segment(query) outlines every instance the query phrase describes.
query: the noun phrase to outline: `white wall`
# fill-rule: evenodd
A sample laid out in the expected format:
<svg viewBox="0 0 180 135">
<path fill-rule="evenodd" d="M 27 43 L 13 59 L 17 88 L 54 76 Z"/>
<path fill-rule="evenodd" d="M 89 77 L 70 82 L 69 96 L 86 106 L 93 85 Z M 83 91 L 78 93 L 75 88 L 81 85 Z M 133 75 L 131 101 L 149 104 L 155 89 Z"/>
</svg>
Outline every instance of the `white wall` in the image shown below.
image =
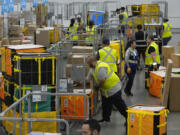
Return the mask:
<svg viewBox="0 0 180 135">
<path fill-rule="evenodd" d="M 173 25 L 174 28 L 180 28 L 180 0 L 116 0 L 120 3 L 119 7 L 128 5 L 137 4 L 149 4 L 153 1 L 167 1 L 168 3 L 168 16 L 170 20 L 170 21 Z M 66 0 L 66 2 L 66 3 L 71 2 L 90 2 L 94 1 L 97 2 L 97 0 L 70 0 Z M 64 3 L 65 1 L 63 0 L 50 0 L 48 1 L 58 2 L 62 2 Z M 104 0 L 98 0 L 100 2 L 106 1 Z M 114 0 L 107 0 L 110 1 L 116 1 Z M 116 8 L 115 6 L 114 8 Z"/>
</svg>

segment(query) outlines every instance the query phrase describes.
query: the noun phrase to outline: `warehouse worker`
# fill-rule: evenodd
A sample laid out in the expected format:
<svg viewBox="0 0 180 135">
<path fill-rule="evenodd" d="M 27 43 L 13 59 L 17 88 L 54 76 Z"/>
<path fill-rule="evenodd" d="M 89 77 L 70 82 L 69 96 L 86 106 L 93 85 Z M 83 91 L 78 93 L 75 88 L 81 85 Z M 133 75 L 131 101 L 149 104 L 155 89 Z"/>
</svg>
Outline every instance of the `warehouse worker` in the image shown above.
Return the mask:
<svg viewBox="0 0 180 135">
<path fill-rule="evenodd" d="M 108 64 L 101 61 L 97 61 L 95 57 L 88 57 L 87 60 L 87 64 L 89 65 L 91 72 L 88 79 L 92 79 L 92 77 L 95 81 L 96 85 L 95 89 L 98 90 L 100 89 L 102 94 L 102 115 L 103 119 L 98 122 L 110 122 L 110 117 L 112 110 L 112 106 L 113 104 L 124 117 L 126 120 L 127 116 L 127 111 L 126 113 L 127 107 L 124 101 L 121 96 L 121 92 L 122 84 L 119 78 L 113 71 Z"/>
<path fill-rule="evenodd" d="M 122 24 L 127 24 L 128 18 L 128 14 L 125 10 L 125 7 L 121 7 L 121 13 L 123 16 Z"/>
<path fill-rule="evenodd" d="M 150 74 L 150 71 L 157 70 L 159 68 L 160 64 L 160 58 L 159 51 L 159 47 L 154 41 L 153 42 L 154 38 L 153 36 L 148 36 L 147 38 L 147 42 L 148 46 L 145 53 L 145 61 L 146 69 L 147 71 L 145 75 L 146 81 L 146 88 L 150 87 L 148 86 L 149 82 L 149 79 L 146 78 L 149 78 Z"/>
<path fill-rule="evenodd" d="M 99 123 L 97 123 L 99 122 L 94 119 L 89 119 L 91 120 L 87 120 L 83 123 L 82 128 L 82 135 L 100 135 L 100 132 L 101 128 Z"/>
<path fill-rule="evenodd" d="M 94 36 L 95 32 L 95 28 L 94 23 L 95 22 L 91 21 L 89 22 L 89 26 L 86 27 L 86 33 L 88 34 L 86 38 L 86 43 L 91 46 L 94 44 L 95 37 Z"/>
<path fill-rule="evenodd" d="M 84 30 L 84 24 L 83 20 L 82 20 L 80 15 L 78 15 L 77 18 L 77 20 L 76 24 L 78 28 L 78 31 L 81 32 Z"/>
<path fill-rule="evenodd" d="M 75 20 L 76 19 L 72 18 L 68 29 L 68 33 L 73 35 L 71 37 L 70 35 L 70 40 L 78 40 L 77 29 L 76 25 L 75 24 Z M 73 43 L 74 45 L 78 43 L 74 41 Z"/>
<path fill-rule="evenodd" d="M 117 55 L 116 50 L 110 47 L 109 48 L 110 41 L 109 39 L 104 37 L 102 43 L 103 41 L 103 45 L 104 47 L 98 51 L 98 56 L 97 56 L 98 58 L 97 59 L 106 63 L 110 66 L 115 73 L 117 73 L 117 64 L 116 66 L 117 60 Z"/>
<path fill-rule="evenodd" d="M 172 37 L 172 31 L 171 33 L 172 24 L 170 24 L 168 19 L 166 18 L 164 18 L 163 21 L 164 22 L 163 25 L 163 31 L 162 35 L 163 41 L 163 45 L 166 46 L 171 39 Z"/>
<path fill-rule="evenodd" d="M 125 32 L 125 26 L 127 25 L 128 19 L 128 15 L 126 11 L 125 12 L 125 7 L 121 7 L 121 15 L 120 13 L 119 18 L 121 26 L 121 30 L 124 36 Z"/>
<path fill-rule="evenodd" d="M 134 48 L 136 48 L 136 44 L 135 40 L 130 40 L 129 42 L 130 46 L 127 50 L 125 56 L 125 63 L 126 61 L 125 67 L 125 71 L 127 74 L 128 78 L 128 82 L 127 82 L 125 90 L 124 90 L 126 95 L 129 96 L 133 96 L 132 92 L 131 91 L 131 90 L 133 83 L 137 68 L 138 54 L 136 49 Z"/>
<path fill-rule="evenodd" d="M 148 46 L 145 53 L 146 57 L 145 58 L 145 65 L 152 68 L 153 63 L 156 63 L 158 68 L 160 65 L 160 59 L 159 50 L 159 46 L 152 40 L 154 40 L 153 36 L 148 36 L 147 38 L 147 42 Z"/>
</svg>

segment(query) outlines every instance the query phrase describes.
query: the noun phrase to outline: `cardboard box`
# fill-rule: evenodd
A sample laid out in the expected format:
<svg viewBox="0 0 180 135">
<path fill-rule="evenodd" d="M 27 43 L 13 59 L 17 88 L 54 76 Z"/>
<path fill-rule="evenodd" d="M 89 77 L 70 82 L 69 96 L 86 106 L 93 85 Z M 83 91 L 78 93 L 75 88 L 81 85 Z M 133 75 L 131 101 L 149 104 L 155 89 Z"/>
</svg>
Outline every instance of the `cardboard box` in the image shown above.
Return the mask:
<svg viewBox="0 0 180 135">
<path fill-rule="evenodd" d="M 174 46 L 162 46 L 162 56 L 164 56 L 170 58 L 172 53 L 176 52 L 175 51 L 175 50 Z"/>
<path fill-rule="evenodd" d="M 175 51 L 174 48 L 175 50 L 174 46 L 162 46 L 162 50 L 163 62 L 163 66 L 167 66 L 167 63 L 168 59 L 171 59 L 171 53 L 172 55 Z"/>
<path fill-rule="evenodd" d="M 40 31 L 36 31 L 36 35 L 35 40 L 36 38 L 35 42 L 36 40 L 36 44 L 43 45 L 47 47 L 50 47 L 50 34 L 48 30 L 42 30 Z"/>
<path fill-rule="evenodd" d="M 32 44 L 32 41 L 30 40 L 22 40 L 22 44 Z"/>
<path fill-rule="evenodd" d="M 9 45 L 9 39 L 7 38 L 3 38 L 2 41 L 1 45 Z"/>
<path fill-rule="evenodd" d="M 10 45 L 18 45 L 22 44 L 22 41 L 20 40 L 12 40 L 11 42 L 10 40 Z"/>
<path fill-rule="evenodd" d="M 86 66 L 87 62 L 86 64 L 86 58 L 89 56 L 85 54 L 71 54 L 73 55 L 69 56 L 68 61 L 69 64 L 85 64 Z M 85 59 L 85 63 L 84 62 Z"/>
<path fill-rule="evenodd" d="M 69 78 L 71 77 L 71 72 L 72 64 L 67 64 L 66 69 L 66 77 Z M 87 76 L 90 70 L 90 69 L 87 65 L 86 67 L 86 71 L 85 75 Z"/>
<path fill-rule="evenodd" d="M 171 58 L 173 62 L 173 67 L 176 68 L 180 68 L 180 54 L 171 54 Z"/>
<path fill-rule="evenodd" d="M 179 99 L 180 91 L 180 75 L 177 75 L 173 74 L 171 78 L 170 90 L 169 97 L 169 107 L 170 111 L 180 111 L 180 97 Z"/>
<path fill-rule="evenodd" d="M 74 53 L 91 53 L 92 55 L 93 51 L 93 47 L 87 46 L 76 46 L 72 47 L 73 54 Z"/>
</svg>

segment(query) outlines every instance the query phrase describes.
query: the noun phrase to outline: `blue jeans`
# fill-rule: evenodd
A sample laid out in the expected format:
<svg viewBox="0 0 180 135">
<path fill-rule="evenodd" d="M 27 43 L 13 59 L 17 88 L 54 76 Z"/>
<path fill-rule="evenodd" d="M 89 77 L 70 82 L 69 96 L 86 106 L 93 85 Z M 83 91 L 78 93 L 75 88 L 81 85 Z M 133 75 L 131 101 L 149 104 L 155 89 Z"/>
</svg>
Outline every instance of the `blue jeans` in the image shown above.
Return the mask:
<svg viewBox="0 0 180 135">
<path fill-rule="evenodd" d="M 173 37 L 169 37 L 167 38 L 163 38 L 163 46 L 166 46 L 171 39 Z"/>
</svg>

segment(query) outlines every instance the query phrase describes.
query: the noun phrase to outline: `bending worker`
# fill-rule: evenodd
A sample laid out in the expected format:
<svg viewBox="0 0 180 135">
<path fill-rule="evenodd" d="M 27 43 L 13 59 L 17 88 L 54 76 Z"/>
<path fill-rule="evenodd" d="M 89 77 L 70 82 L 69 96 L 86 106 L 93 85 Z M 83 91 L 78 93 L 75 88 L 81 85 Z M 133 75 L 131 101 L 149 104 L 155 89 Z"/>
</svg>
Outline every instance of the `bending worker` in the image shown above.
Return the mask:
<svg viewBox="0 0 180 135">
<path fill-rule="evenodd" d="M 154 41 L 154 40 L 153 36 L 148 36 L 147 38 L 147 42 L 148 46 L 145 53 L 146 56 L 145 59 L 146 70 L 147 70 L 145 77 L 148 78 L 149 78 L 150 71 L 157 70 L 159 68 L 160 64 L 160 58 L 159 51 L 159 47 Z M 146 88 L 150 87 L 149 86 L 149 81 L 150 80 L 146 79 Z"/>
<path fill-rule="evenodd" d="M 128 82 L 127 82 L 125 90 L 125 94 L 128 96 L 133 96 L 132 92 L 131 91 L 131 90 L 133 83 L 137 68 L 138 54 L 136 49 L 134 48 L 136 48 L 136 44 L 135 40 L 130 40 L 129 45 L 130 43 L 130 47 L 127 50 L 125 56 L 125 62 L 126 62 L 125 66 L 125 70 L 127 74 L 128 78 Z"/>
<path fill-rule="evenodd" d="M 117 55 L 116 50 L 110 47 L 109 48 L 110 40 L 107 38 L 103 38 L 103 48 L 99 50 L 97 55 L 97 59 L 106 63 L 110 66 L 115 73 L 117 73 L 117 64 L 116 66 L 117 59 Z"/>
<path fill-rule="evenodd" d="M 127 111 L 126 113 L 127 107 L 124 101 L 121 96 L 121 92 L 122 84 L 118 76 L 113 71 L 108 64 L 101 61 L 97 61 L 95 57 L 88 57 L 87 60 L 87 64 L 89 65 L 91 72 L 89 79 L 93 79 L 92 78 L 95 80 L 96 85 L 95 89 L 97 90 L 100 89 L 102 94 L 102 109 L 103 119 L 98 122 L 110 122 L 110 117 L 112 110 L 112 106 L 113 104 L 124 117 L 126 120 L 127 116 Z"/>
<path fill-rule="evenodd" d="M 163 41 L 163 45 L 166 46 L 171 39 L 172 38 L 172 34 L 171 30 L 172 26 L 168 21 L 170 21 L 166 18 L 164 18 L 163 21 L 164 22 L 163 25 L 163 31 L 162 35 Z"/>
</svg>

